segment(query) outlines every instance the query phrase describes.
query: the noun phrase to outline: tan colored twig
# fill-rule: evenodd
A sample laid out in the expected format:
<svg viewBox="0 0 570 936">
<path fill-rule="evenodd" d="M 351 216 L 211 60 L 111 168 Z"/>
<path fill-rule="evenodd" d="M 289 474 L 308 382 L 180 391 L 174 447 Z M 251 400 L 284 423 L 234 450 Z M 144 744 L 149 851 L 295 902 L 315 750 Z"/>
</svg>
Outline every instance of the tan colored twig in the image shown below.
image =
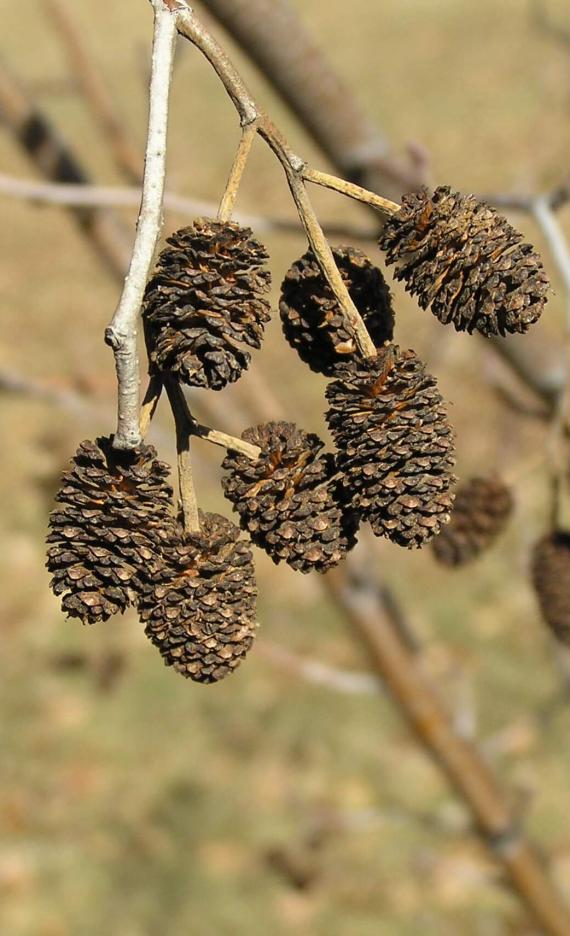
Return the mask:
<svg viewBox="0 0 570 936">
<path fill-rule="evenodd" d="M 114 351 L 118 383 L 118 422 L 113 444 L 118 449 L 134 448 L 140 442 L 139 419 L 139 369 L 137 344 L 138 322 L 143 298 L 162 224 L 162 207 L 166 170 L 166 143 L 168 123 L 168 106 L 171 77 L 176 38 L 176 23 L 174 14 L 167 9 L 161 0 L 153 0 L 154 14 L 154 31 L 148 128 L 142 196 L 135 241 L 128 271 L 118 305 L 112 320 L 105 333 L 105 339 Z"/>
<path fill-rule="evenodd" d="M 197 422 L 193 419 L 190 425 L 191 434 L 211 443 L 227 450 L 240 453 L 253 460 L 257 459 L 261 453 L 260 448 L 245 441 L 218 430 L 212 429 Z"/>
<path fill-rule="evenodd" d="M 245 441 L 218 430 L 213 429 L 198 423 L 190 409 L 187 399 L 180 385 L 175 381 L 171 381 L 170 393 L 175 395 L 180 420 L 184 420 L 186 430 L 190 436 L 195 436 L 228 450 L 238 452 L 253 460 L 257 459 L 261 452 L 260 448 Z"/>
<path fill-rule="evenodd" d="M 243 127 L 242 133 L 235 157 L 217 215 L 219 221 L 224 222 L 231 219 L 235 203 L 242 178 L 254 140 L 257 134 L 257 126 L 255 120 Z"/>
<path fill-rule="evenodd" d="M 163 389 L 163 380 L 159 377 L 153 376 L 149 381 L 141 406 L 139 420 L 139 429 L 142 440 L 146 437 L 151 423 L 156 411 Z"/>
<path fill-rule="evenodd" d="M 166 378 L 165 385 L 174 417 L 176 432 L 178 476 L 180 500 L 182 510 L 184 531 L 189 532 L 196 532 L 200 530 L 199 513 L 193 478 L 193 473 L 191 457 L 191 439 L 190 422 L 187 417 L 185 399 L 178 383 L 175 379 Z"/>
<path fill-rule="evenodd" d="M 392 216 L 398 213 L 400 209 L 399 204 L 382 197 L 360 186 L 321 171 L 305 167 L 302 174 L 305 180 L 334 191 L 375 209 L 385 216 Z"/>
<path fill-rule="evenodd" d="M 69 57 L 70 65 L 80 90 L 94 113 L 109 143 L 117 163 L 127 177 L 134 183 L 142 178 L 143 164 L 142 152 L 134 145 L 125 129 L 124 117 L 118 113 L 116 100 L 109 90 L 98 68 L 93 64 L 93 60 L 86 46 L 85 36 L 76 20 L 72 5 L 66 0 L 44 0 L 44 5 L 56 25 Z"/>
</svg>

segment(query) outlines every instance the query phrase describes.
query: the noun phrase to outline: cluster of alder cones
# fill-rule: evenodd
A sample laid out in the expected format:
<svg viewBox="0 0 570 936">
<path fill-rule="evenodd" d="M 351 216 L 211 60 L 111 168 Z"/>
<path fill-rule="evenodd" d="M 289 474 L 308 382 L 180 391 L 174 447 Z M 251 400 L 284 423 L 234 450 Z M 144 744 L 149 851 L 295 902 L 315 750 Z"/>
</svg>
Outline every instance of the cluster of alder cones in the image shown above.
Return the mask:
<svg viewBox="0 0 570 936">
<path fill-rule="evenodd" d="M 511 495 L 500 479 L 473 479 L 459 490 L 454 512 L 454 435 L 435 379 L 414 352 L 393 344 L 394 316 L 391 295 L 382 273 L 360 250 L 339 246 L 332 254 L 376 349 L 376 356 L 363 358 L 331 289 L 311 251 L 294 263 L 281 284 L 280 316 L 285 338 L 311 369 L 327 377 L 328 422 L 336 451 L 326 452 L 322 440 L 288 422 L 273 422 L 246 429 L 241 438 L 260 453 L 254 458 L 229 448 L 225 459 L 223 488 L 249 538 L 232 521 L 217 514 L 200 513 L 200 531 L 185 531 L 168 481 L 169 469 L 146 443 L 129 452 L 113 449 L 112 436 L 82 443 L 63 479 L 48 533 L 48 567 L 65 613 L 86 623 L 99 622 L 133 605 L 167 664 L 198 682 L 215 682 L 233 670 L 248 652 L 256 632 L 256 585 L 250 541 L 300 572 L 325 572 L 339 563 L 355 543 L 359 524 L 367 521 L 374 533 L 404 547 L 422 547 L 432 539 L 436 556 L 447 565 L 459 565 L 478 555 L 501 531 L 511 510 Z M 218 390 L 237 380 L 250 363 L 251 349 L 259 348 L 270 316 L 268 254 L 250 230 L 234 222 L 202 219 L 170 236 L 145 293 L 143 318 L 151 375 L 188 386 Z M 452 322 L 457 330 L 490 335 L 523 332 L 540 317 L 549 285 L 538 255 L 494 209 L 444 187 L 405 196 L 400 211 L 386 221 L 378 244 L 409 291 L 443 323 Z M 561 606 L 552 570 L 559 558 L 559 541 L 551 540 L 536 563 L 541 591 L 554 591 L 555 619 L 570 619 L 570 609 Z"/>
</svg>

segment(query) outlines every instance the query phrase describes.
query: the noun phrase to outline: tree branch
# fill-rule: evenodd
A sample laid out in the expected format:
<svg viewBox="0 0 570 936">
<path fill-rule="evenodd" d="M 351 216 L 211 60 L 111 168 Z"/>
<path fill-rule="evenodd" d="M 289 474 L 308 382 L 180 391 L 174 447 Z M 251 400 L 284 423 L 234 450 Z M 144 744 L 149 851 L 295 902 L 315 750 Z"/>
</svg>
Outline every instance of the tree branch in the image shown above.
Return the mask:
<svg viewBox="0 0 570 936">
<path fill-rule="evenodd" d="M 118 380 L 118 423 L 113 445 L 119 449 L 133 448 L 140 443 L 139 418 L 139 369 L 137 343 L 138 321 L 147 280 L 149 276 L 162 222 L 162 206 L 166 169 L 166 146 L 169 94 L 176 37 L 176 15 L 166 8 L 162 0 L 152 0 L 154 8 L 154 32 L 149 117 L 142 196 L 136 236 L 129 268 L 120 300 L 112 320 L 105 333 L 105 340 L 113 348 Z"/>
</svg>

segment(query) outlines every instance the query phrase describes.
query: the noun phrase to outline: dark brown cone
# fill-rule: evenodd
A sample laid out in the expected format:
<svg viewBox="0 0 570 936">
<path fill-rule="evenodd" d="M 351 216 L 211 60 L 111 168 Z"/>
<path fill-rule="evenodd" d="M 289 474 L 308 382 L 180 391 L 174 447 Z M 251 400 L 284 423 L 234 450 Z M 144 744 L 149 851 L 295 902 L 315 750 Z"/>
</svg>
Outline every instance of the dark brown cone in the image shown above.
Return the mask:
<svg viewBox="0 0 570 936">
<path fill-rule="evenodd" d="M 376 358 L 351 362 L 342 366 L 336 379 L 328 385 L 326 393 L 330 404 L 327 419 L 338 449 L 338 467 L 343 473 L 343 483 L 352 507 L 370 524 L 375 535 L 384 536 L 401 546 L 420 547 L 433 537 L 449 519 L 453 498 L 450 488 L 455 479 L 451 472 L 454 464 L 453 431 L 448 421 L 444 403 L 433 378 L 413 351 L 402 351 L 393 345 L 380 352 Z"/>
<path fill-rule="evenodd" d="M 168 246 L 160 254 L 156 270 L 146 288 L 143 317 L 151 370 L 174 374 L 183 382 L 191 386 L 218 390 L 237 380 L 250 363 L 249 348 L 260 348 L 264 328 L 270 317 L 270 306 L 264 297 L 270 288 L 271 276 L 265 266 L 268 256 L 264 246 L 253 237 L 251 230 L 232 222 L 220 222 L 208 219 L 197 219 L 192 225 L 177 231 L 168 239 Z"/>
<path fill-rule="evenodd" d="M 570 646 L 570 534 L 562 531 L 555 531 L 541 539 L 534 548 L 532 564 L 532 579 L 544 620 L 557 640 Z"/>
<path fill-rule="evenodd" d="M 407 291 L 418 296 L 419 305 L 426 310 L 430 305 L 434 315 L 444 324 L 452 322 L 457 331 L 478 331 L 486 336 L 525 332 L 541 315 L 549 287 L 549 282 L 538 255 L 530 244 L 522 242 L 522 235 L 491 207 L 478 201 L 474 196 L 454 192 L 448 187 L 439 187 L 431 195 L 427 189 L 403 195 L 401 211 L 387 220 L 379 241 L 380 248 L 387 253 L 387 263 L 397 263 L 395 278 L 405 281 Z"/>
<path fill-rule="evenodd" d="M 496 539 L 503 531 L 511 515 L 513 507 L 513 497 L 510 489 L 499 477 L 474 477 L 458 486 L 450 522 L 442 529 L 431 545 L 437 560 L 446 566 L 453 567 L 464 565 L 475 559 L 493 544 Z"/>
<path fill-rule="evenodd" d="M 239 514 L 242 528 L 249 532 L 254 543 L 264 549 L 276 564 L 285 560 L 293 569 L 306 573 L 312 571 L 324 572 L 338 564 L 355 543 L 356 519 L 352 511 L 347 511 L 340 501 L 334 456 L 319 453 L 324 444 L 316 435 L 303 432 L 292 423 L 270 422 L 245 431 L 241 438 L 261 449 L 261 456 L 255 461 L 236 453 L 229 453 L 222 464 L 229 474 L 222 481 L 224 492 Z"/>
<path fill-rule="evenodd" d="M 280 316 L 285 337 L 301 358 L 314 371 L 329 376 L 334 375 L 337 365 L 345 361 L 357 350 L 354 338 L 346 328 L 344 316 L 332 291 L 322 274 L 311 250 L 293 264 L 284 278 L 280 303 Z M 382 273 L 360 250 L 345 245 L 333 249 L 333 255 L 349 293 L 359 312 L 376 347 L 380 347 L 393 336 L 394 318 L 390 292 Z"/>
<path fill-rule="evenodd" d="M 160 547 L 172 522 L 172 490 L 168 483 L 169 467 L 157 459 L 154 447 L 142 445 L 131 453 L 112 449 L 112 440 L 106 437 L 82 442 L 72 462 L 72 467 L 64 475 L 56 499 L 60 504 L 51 512 L 47 542 L 47 567 L 53 576 L 50 584 L 55 594 L 62 597 L 62 608 L 69 616 L 78 618 L 84 623 L 95 623 L 125 610 L 134 600 L 144 574 L 155 565 Z"/>
<path fill-rule="evenodd" d="M 257 591 L 251 550 L 247 542 L 239 539 L 240 529 L 224 516 L 200 512 L 201 532 L 186 534 L 179 528 L 163 552 L 163 564 L 155 575 L 150 578 L 139 602 L 139 610 L 148 637 L 160 651 L 165 663 L 186 677 L 202 683 L 213 683 L 230 674 L 240 663 L 252 645 L 257 626 L 255 616 Z"/>
</svg>

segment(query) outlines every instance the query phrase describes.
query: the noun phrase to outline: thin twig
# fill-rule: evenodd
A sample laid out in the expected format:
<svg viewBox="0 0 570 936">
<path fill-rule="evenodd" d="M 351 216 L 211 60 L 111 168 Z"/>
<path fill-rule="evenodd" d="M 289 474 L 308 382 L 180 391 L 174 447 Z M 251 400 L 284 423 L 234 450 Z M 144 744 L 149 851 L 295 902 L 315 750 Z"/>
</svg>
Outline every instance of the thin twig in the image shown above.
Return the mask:
<svg viewBox="0 0 570 936">
<path fill-rule="evenodd" d="M 570 183 L 564 183 L 549 191 L 545 192 L 539 195 L 535 193 L 526 194 L 522 193 L 484 193 L 477 196 L 478 199 L 504 211 L 508 211 L 533 215 L 536 203 L 539 198 L 550 207 L 552 211 L 557 211 L 564 207 L 570 199 Z"/>
<path fill-rule="evenodd" d="M 218 430 L 212 429 L 197 422 L 193 419 L 189 427 L 191 434 L 229 451 L 234 451 L 244 455 L 253 460 L 257 460 L 262 452 L 260 448 L 245 441 Z"/>
<path fill-rule="evenodd" d="M 219 221 L 224 222 L 231 218 L 242 178 L 254 140 L 257 134 L 257 126 L 255 120 L 243 127 L 239 144 L 217 215 Z"/>
<path fill-rule="evenodd" d="M 360 186 L 321 171 L 305 167 L 302 174 L 305 180 L 337 192 L 375 209 L 385 216 L 393 216 L 400 211 L 400 205 L 392 201 L 382 197 Z"/>
<path fill-rule="evenodd" d="M 113 348 L 118 380 L 118 422 L 114 442 L 115 448 L 126 449 L 134 447 L 140 442 L 139 419 L 139 370 L 137 344 L 138 321 L 146 284 L 150 271 L 162 223 L 162 203 L 166 171 L 166 146 L 169 94 L 176 37 L 175 15 L 164 6 L 163 0 L 152 0 L 154 8 L 154 31 L 149 116 L 143 187 L 136 237 L 129 269 L 120 300 L 112 320 L 105 333 L 105 340 Z"/>
<path fill-rule="evenodd" d="M 196 532 L 200 530 L 199 515 L 196 495 L 194 485 L 190 446 L 191 435 L 190 424 L 187 414 L 185 398 L 177 381 L 168 377 L 165 382 L 166 389 L 170 402 L 175 422 L 176 432 L 178 473 L 180 500 L 182 509 L 184 530 L 188 532 Z"/>
<path fill-rule="evenodd" d="M 185 429 L 189 436 L 196 436 L 209 442 L 229 450 L 238 452 L 253 460 L 257 459 L 261 452 L 260 448 L 245 441 L 234 437 L 223 432 L 198 423 L 190 409 L 187 399 L 178 381 L 170 380 L 170 394 L 176 397 L 176 402 L 179 420 L 186 422 Z"/>
<path fill-rule="evenodd" d="M 159 377 L 153 376 L 150 380 L 142 402 L 139 421 L 139 427 L 141 438 L 145 438 L 157 408 L 163 389 L 163 380 Z"/>
</svg>

